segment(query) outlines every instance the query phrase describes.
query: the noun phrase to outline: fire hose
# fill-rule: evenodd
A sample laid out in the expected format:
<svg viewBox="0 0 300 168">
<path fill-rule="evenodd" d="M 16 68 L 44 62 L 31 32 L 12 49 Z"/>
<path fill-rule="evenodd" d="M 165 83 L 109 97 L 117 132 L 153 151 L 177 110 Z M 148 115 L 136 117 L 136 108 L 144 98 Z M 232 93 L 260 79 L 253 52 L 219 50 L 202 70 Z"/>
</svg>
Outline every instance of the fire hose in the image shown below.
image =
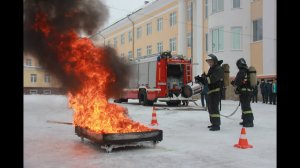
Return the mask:
<svg viewBox="0 0 300 168">
<path fill-rule="evenodd" d="M 230 114 L 225 116 L 226 115 L 219 114 L 224 117 L 229 118 L 235 114 L 238 109 L 240 105 L 240 101 L 239 103 L 235 110 Z"/>
<path fill-rule="evenodd" d="M 59 121 L 47 120 L 47 123 L 51 123 L 62 124 L 69 125 L 73 125 L 73 123 L 69 122 L 63 122 Z"/>
</svg>

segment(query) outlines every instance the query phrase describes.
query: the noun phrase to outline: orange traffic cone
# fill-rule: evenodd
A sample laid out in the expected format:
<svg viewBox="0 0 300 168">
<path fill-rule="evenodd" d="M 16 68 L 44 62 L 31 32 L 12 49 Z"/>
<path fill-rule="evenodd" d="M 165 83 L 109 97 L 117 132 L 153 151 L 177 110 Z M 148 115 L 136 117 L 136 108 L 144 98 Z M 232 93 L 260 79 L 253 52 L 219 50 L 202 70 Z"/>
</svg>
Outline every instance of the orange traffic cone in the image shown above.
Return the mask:
<svg viewBox="0 0 300 168">
<path fill-rule="evenodd" d="M 158 125 L 157 119 L 156 116 L 156 110 L 154 106 L 153 105 L 152 116 L 151 125 L 154 126 L 154 125 Z"/>
<path fill-rule="evenodd" d="M 249 144 L 248 145 L 248 141 L 246 137 L 246 131 L 244 127 L 243 127 L 241 131 L 241 133 L 238 144 L 235 144 L 234 147 L 242 148 L 243 149 L 249 148 L 253 148 L 253 146 Z"/>
</svg>

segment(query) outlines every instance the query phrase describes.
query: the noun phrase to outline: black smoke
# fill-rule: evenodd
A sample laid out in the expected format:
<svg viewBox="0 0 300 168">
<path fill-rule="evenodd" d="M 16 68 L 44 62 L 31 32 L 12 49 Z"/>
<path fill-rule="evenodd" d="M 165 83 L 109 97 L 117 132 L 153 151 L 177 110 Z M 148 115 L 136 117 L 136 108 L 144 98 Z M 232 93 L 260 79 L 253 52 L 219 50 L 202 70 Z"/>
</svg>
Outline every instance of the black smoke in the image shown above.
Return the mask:
<svg viewBox="0 0 300 168">
<path fill-rule="evenodd" d="M 107 9 L 100 0 L 24 0 L 24 13 L 23 17 L 24 27 L 24 54 L 28 54 L 37 58 L 41 65 L 49 71 L 49 72 L 60 80 L 63 86 L 66 91 L 76 92 L 81 86 L 80 80 L 73 74 L 65 74 L 62 66 L 58 61 L 58 56 L 47 44 L 51 42 L 51 38 L 46 39 L 41 32 L 33 30 L 33 27 L 37 13 L 42 13 L 46 15 L 49 23 L 54 29 L 56 34 L 63 34 L 72 30 L 79 34 L 83 34 L 90 35 L 95 33 L 104 23 L 108 17 L 108 11 Z M 115 50 L 107 47 L 105 51 L 107 59 L 97 63 L 101 66 L 105 66 L 110 67 L 110 71 L 116 76 L 117 81 L 111 84 L 107 94 L 110 96 L 118 96 L 121 89 L 125 87 L 128 82 L 127 73 L 128 75 L 127 67 L 119 61 L 114 61 L 119 59 Z"/>
</svg>

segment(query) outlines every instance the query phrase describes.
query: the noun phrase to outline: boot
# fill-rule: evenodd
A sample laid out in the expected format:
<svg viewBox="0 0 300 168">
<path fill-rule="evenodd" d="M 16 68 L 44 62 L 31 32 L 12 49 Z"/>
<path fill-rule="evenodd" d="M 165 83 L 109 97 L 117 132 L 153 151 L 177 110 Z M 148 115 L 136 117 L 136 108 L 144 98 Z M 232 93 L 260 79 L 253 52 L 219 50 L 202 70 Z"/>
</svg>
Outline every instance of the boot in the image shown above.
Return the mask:
<svg viewBox="0 0 300 168">
<path fill-rule="evenodd" d="M 208 130 L 213 131 L 219 131 L 220 130 L 220 126 L 213 126 Z"/>
<path fill-rule="evenodd" d="M 243 123 L 243 127 L 254 127 L 254 124 L 252 123 Z"/>
<path fill-rule="evenodd" d="M 213 127 L 213 125 L 209 125 L 209 126 L 206 127 L 209 128 Z"/>
<path fill-rule="evenodd" d="M 243 122 L 238 123 L 241 125 L 243 125 Z"/>
</svg>

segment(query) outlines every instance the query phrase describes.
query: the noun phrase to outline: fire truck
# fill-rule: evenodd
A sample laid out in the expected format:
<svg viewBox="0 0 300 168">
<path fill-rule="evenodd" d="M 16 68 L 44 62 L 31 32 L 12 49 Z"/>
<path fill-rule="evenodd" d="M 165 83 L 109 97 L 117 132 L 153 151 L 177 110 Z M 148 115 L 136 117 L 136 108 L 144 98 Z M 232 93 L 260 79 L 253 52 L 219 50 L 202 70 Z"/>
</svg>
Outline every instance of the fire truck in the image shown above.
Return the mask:
<svg viewBox="0 0 300 168">
<path fill-rule="evenodd" d="M 129 87 L 123 90 L 121 97 L 113 101 L 117 103 L 128 102 L 128 99 L 138 99 L 140 104 L 152 106 L 154 102 L 160 101 L 165 102 L 169 106 L 177 106 L 183 101 L 187 102 L 190 101 L 195 101 L 199 98 L 195 98 L 194 94 L 200 93 L 201 89 L 200 84 L 192 83 L 192 64 L 191 59 L 185 59 L 181 56 L 172 56 L 171 52 L 162 52 L 161 54 L 152 56 L 146 58 L 138 59 L 129 63 L 131 74 L 129 82 Z"/>
</svg>

